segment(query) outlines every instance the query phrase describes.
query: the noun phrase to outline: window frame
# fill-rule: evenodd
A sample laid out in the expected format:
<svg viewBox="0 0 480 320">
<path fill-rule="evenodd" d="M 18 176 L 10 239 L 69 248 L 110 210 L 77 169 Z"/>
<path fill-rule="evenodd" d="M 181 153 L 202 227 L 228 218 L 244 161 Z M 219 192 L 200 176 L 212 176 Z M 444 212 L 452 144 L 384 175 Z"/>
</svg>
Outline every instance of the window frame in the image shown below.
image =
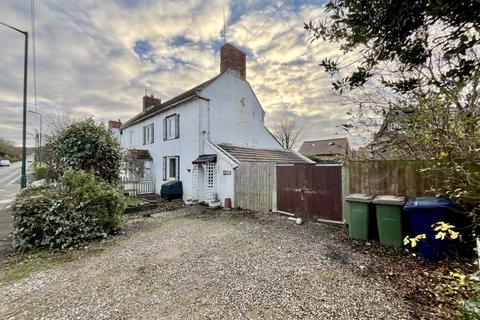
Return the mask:
<svg viewBox="0 0 480 320">
<path fill-rule="evenodd" d="M 180 128 L 179 121 L 180 115 L 178 114 L 173 114 L 164 118 L 163 121 L 164 128 L 163 129 L 164 140 L 171 140 L 176 139 L 180 137 L 180 132 L 179 134 Z"/>
<path fill-rule="evenodd" d="M 163 159 L 163 181 L 180 181 L 180 157 L 178 156 L 164 156 Z M 174 174 L 173 176 L 171 175 L 172 171 L 172 159 L 174 163 Z"/>
<path fill-rule="evenodd" d="M 152 123 L 148 125 L 143 127 L 143 145 L 155 143 L 154 142 L 154 123 Z"/>
</svg>

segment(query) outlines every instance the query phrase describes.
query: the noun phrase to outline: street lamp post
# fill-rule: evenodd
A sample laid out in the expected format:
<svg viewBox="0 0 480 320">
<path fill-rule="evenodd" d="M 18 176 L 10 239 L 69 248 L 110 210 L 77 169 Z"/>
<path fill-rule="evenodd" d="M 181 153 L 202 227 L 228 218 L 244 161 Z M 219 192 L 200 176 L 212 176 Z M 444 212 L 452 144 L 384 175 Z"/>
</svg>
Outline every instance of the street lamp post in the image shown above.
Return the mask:
<svg viewBox="0 0 480 320">
<path fill-rule="evenodd" d="M 23 100 L 23 118 L 22 149 L 22 158 L 21 179 L 21 189 L 25 188 L 27 184 L 26 167 L 26 136 L 27 102 L 27 79 L 28 57 L 28 32 L 20 30 L 14 27 L 0 21 L 0 24 L 5 26 L 24 35 L 25 37 L 25 43 L 24 66 L 24 77 Z"/>
<path fill-rule="evenodd" d="M 40 165 L 42 162 L 42 146 L 43 124 L 43 116 L 38 112 L 31 110 L 29 110 L 29 112 L 37 115 L 38 116 L 40 116 L 40 127 L 39 144 L 39 159 Z"/>
</svg>

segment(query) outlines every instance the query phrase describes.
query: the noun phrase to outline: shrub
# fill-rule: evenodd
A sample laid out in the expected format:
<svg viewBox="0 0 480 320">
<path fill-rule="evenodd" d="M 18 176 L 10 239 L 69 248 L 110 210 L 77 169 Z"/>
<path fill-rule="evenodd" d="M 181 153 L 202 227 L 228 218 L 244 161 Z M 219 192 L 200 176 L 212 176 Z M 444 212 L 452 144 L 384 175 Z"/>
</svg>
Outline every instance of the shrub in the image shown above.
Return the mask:
<svg viewBox="0 0 480 320">
<path fill-rule="evenodd" d="M 35 168 L 35 176 L 36 180 L 45 179 L 47 176 L 47 170 L 48 170 L 47 166 L 43 163 L 39 164 L 35 163 L 34 170 Z"/>
<path fill-rule="evenodd" d="M 43 187 L 27 188 L 17 197 L 14 207 L 14 245 L 16 249 L 22 251 L 44 247 L 63 249 L 81 242 L 94 239 L 104 238 L 121 230 L 125 205 L 125 200 L 123 195 L 109 184 L 99 180 L 91 174 L 83 171 L 71 171 L 66 174 L 59 185 L 51 185 Z"/>
<path fill-rule="evenodd" d="M 92 118 L 87 120 L 76 122 L 52 137 L 47 142 L 47 147 L 49 151 L 49 163 L 57 177 L 61 177 L 65 173 L 70 170 L 82 170 L 90 172 L 104 180 L 111 183 L 118 179 L 120 173 L 120 169 L 122 157 L 121 146 L 115 137 L 101 124 L 97 124 Z"/>
</svg>

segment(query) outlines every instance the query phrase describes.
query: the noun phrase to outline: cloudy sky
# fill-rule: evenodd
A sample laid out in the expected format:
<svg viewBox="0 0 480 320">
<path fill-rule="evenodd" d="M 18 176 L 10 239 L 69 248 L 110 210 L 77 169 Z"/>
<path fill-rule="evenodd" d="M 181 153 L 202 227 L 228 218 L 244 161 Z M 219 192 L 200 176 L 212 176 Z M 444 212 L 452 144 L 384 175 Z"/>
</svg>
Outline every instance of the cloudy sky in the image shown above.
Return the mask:
<svg viewBox="0 0 480 320">
<path fill-rule="evenodd" d="M 120 119 L 124 121 L 141 111 L 141 98 L 146 90 L 165 101 L 219 73 L 219 49 L 222 44 L 223 12 L 225 7 L 227 40 L 247 52 L 247 77 L 267 114 L 266 123 L 269 128 L 275 120 L 289 118 L 298 119 L 305 128 L 304 139 L 328 138 L 346 135 L 337 127 L 346 121 L 348 106 L 342 105 L 330 91 L 331 79 L 317 66 L 321 59 L 341 54 L 334 44 L 317 42 L 308 44 L 302 22 L 321 17 L 323 0 L 295 0 L 275 1 L 253 0 L 230 1 L 224 0 L 84 0 L 80 1 L 60 0 L 35 0 L 36 42 L 37 110 L 51 119 L 58 116 L 83 117 L 92 115 L 98 120 Z M 21 34 L 0 26 L 0 136 L 19 143 L 21 138 L 21 120 L 24 42 Z M 30 0 L 1 0 L 0 5 L 0 21 L 11 24 L 20 29 L 31 30 Z M 28 106 L 34 109 L 32 56 L 30 56 Z M 29 114 L 29 134 L 33 133 L 38 124 L 34 114 Z M 30 145 L 34 139 L 29 135 Z"/>
</svg>

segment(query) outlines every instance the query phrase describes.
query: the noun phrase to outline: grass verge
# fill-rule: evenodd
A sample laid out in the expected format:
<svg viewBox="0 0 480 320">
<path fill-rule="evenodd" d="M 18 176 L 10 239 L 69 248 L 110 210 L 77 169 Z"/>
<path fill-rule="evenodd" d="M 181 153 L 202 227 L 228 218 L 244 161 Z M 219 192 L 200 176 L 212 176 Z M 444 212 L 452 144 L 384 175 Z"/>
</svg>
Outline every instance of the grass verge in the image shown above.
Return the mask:
<svg viewBox="0 0 480 320">
<path fill-rule="evenodd" d="M 0 283 L 13 282 L 17 281 L 29 276 L 34 273 L 49 270 L 53 268 L 58 267 L 66 263 L 88 256 L 102 253 L 105 249 L 114 243 L 114 239 L 109 239 L 87 244 L 67 250 L 40 250 L 10 257 L 6 260 L 0 263 Z"/>
</svg>

